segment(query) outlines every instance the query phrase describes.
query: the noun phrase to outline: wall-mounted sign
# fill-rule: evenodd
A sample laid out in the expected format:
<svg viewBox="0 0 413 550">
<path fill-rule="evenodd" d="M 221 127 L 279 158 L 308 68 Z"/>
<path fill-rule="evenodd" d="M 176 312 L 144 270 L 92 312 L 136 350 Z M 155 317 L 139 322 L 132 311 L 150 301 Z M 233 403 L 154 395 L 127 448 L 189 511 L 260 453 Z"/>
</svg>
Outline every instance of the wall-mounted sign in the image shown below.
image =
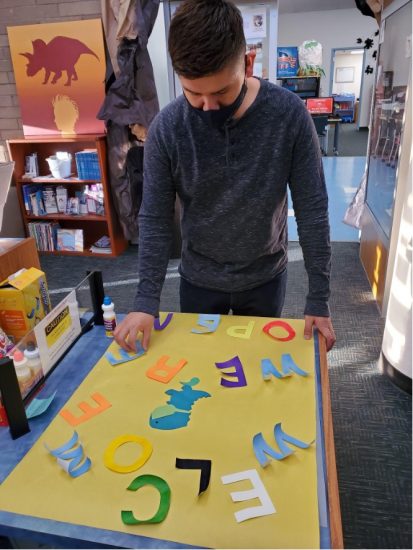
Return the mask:
<svg viewBox="0 0 413 550">
<path fill-rule="evenodd" d="M 266 8 L 262 6 L 258 6 L 255 8 L 240 8 L 242 14 L 244 26 L 244 33 L 247 40 L 251 38 L 265 38 L 267 34 Z"/>
</svg>

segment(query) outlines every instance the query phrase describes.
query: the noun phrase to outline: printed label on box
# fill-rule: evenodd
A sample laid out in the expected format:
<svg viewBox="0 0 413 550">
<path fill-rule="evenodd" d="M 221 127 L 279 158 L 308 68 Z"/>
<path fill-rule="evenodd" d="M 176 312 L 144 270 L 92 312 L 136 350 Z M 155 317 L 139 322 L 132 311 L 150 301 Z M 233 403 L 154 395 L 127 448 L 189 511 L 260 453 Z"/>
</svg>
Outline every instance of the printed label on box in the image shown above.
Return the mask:
<svg viewBox="0 0 413 550">
<path fill-rule="evenodd" d="M 73 290 L 63 301 L 36 326 L 34 330 L 43 368 L 45 374 L 49 371 L 63 354 L 70 346 L 81 332 L 81 327 L 78 307 L 76 299 L 76 294 Z"/>
</svg>

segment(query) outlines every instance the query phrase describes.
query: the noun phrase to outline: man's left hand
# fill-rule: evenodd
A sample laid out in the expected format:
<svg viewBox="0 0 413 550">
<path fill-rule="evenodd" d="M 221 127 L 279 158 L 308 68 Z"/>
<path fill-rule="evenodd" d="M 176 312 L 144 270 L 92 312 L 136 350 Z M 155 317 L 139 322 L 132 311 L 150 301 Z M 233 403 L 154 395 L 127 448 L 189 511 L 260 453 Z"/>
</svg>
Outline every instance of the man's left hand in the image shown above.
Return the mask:
<svg viewBox="0 0 413 550">
<path fill-rule="evenodd" d="M 326 343 L 327 351 L 330 351 L 334 345 L 336 338 L 332 323 L 330 317 L 321 317 L 305 315 L 304 339 L 311 339 L 313 326 L 319 330 L 321 334 L 325 337 Z"/>
</svg>

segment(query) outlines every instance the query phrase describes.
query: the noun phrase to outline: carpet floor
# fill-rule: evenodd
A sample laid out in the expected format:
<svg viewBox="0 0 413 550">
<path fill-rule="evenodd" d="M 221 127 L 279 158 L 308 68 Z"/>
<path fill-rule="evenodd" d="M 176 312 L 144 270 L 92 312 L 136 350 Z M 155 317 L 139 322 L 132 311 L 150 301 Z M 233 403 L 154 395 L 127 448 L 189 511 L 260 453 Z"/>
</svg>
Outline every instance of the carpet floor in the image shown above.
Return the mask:
<svg viewBox="0 0 413 550">
<path fill-rule="evenodd" d="M 412 536 L 412 484 L 411 397 L 393 385 L 391 381 L 379 372 L 378 363 L 384 326 L 359 259 L 359 243 L 333 243 L 331 290 L 331 311 L 338 341 L 328 357 L 335 445 L 345 548 L 411 548 Z M 105 291 L 112 297 L 118 312 L 126 312 L 130 310 L 136 288 L 137 276 L 137 248 L 131 247 L 120 257 L 112 260 L 81 257 L 43 257 L 41 261 L 55 304 L 62 299 L 67 291 L 83 278 L 87 270 L 102 269 Z M 302 318 L 307 282 L 300 245 L 290 242 L 287 297 L 283 313 L 284 318 Z M 171 260 L 161 299 L 161 310 L 166 311 L 179 311 L 178 291 L 179 287 L 178 260 Z"/>
</svg>

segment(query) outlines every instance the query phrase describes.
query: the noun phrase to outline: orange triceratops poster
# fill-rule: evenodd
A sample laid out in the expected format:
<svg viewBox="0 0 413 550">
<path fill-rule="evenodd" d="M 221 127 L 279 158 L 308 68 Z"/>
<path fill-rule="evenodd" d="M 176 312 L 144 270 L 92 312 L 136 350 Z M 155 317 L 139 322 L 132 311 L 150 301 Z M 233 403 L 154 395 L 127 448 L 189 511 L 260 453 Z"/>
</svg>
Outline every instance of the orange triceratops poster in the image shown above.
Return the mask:
<svg viewBox="0 0 413 550">
<path fill-rule="evenodd" d="M 65 135 L 102 133 L 104 129 L 103 122 L 95 118 L 104 98 L 105 58 L 101 20 L 97 19 L 11 27 L 7 27 L 12 59 L 22 116 L 23 129 L 26 136 L 41 135 Z"/>
</svg>

